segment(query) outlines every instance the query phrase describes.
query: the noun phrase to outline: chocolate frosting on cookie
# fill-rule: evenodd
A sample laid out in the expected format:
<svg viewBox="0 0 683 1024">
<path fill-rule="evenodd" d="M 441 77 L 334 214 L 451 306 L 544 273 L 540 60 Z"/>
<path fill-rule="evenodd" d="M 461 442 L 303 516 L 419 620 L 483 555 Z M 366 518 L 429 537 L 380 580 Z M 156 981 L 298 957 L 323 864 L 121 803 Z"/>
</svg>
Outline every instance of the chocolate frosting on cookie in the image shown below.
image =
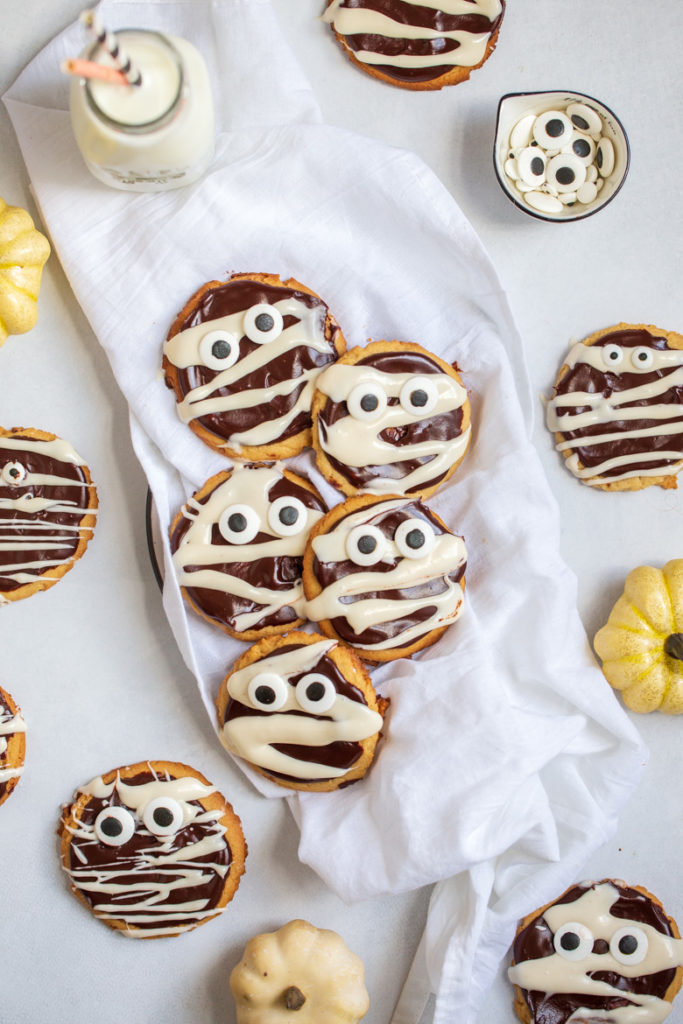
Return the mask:
<svg viewBox="0 0 683 1024">
<path fill-rule="evenodd" d="M 59 439 L 45 440 L 15 432 L 10 435 L 0 435 L 0 532 L 4 536 L 0 555 L 0 604 L 3 594 L 14 591 L 43 577 L 50 578 L 50 569 L 68 563 L 75 555 L 85 528 L 81 525 L 85 516 L 96 514 L 92 505 L 93 485 L 88 482 L 84 463 L 69 444 Z M 92 534 L 92 528 L 87 527 L 87 535 Z"/>
<path fill-rule="evenodd" d="M 400 82 L 428 82 L 446 75 L 455 66 L 473 67 L 484 59 L 488 42 L 498 29 L 504 12 L 505 0 L 443 0 L 440 8 L 414 0 L 329 0 L 324 17 L 342 37 L 359 61 Z"/>
<path fill-rule="evenodd" d="M 642 1007 L 653 1006 L 653 1015 L 675 977 L 680 948 L 669 919 L 660 906 L 644 893 L 613 880 L 576 885 L 517 933 L 513 946 L 514 965 L 510 970 L 511 981 L 520 986 L 535 1024 L 566 1024 L 580 1008 L 608 1013 L 621 1007 L 633 1010 L 632 1018 L 625 1009 L 615 1019 L 626 1024 L 630 1021 L 663 1020 L 661 1015 L 646 1016 Z M 547 991 L 523 986 L 524 973 L 535 961 L 546 961 L 553 966 L 534 973 L 532 977 L 544 977 Z M 644 928 L 665 937 L 663 951 L 654 949 L 656 943 L 642 934 Z M 576 972 L 577 992 L 566 991 L 572 971 Z M 556 908 L 566 908 L 555 923 L 555 932 L 546 918 L 558 913 Z M 564 975 L 561 982 L 553 987 L 554 971 Z M 582 903 L 573 916 L 571 906 L 583 898 Z M 558 941 L 561 927 L 567 937 Z M 636 958 L 628 964 L 628 955 Z M 593 900 L 589 907 L 585 898 Z"/>
<path fill-rule="evenodd" d="M 328 307 L 320 298 L 302 290 L 236 277 L 223 284 L 205 290 L 175 333 L 171 334 L 164 347 L 165 358 L 177 369 L 178 410 L 183 420 L 195 420 L 215 437 L 217 447 L 222 442 L 236 450 L 243 446 L 267 445 L 285 440 L 310 427 L 310 399 L 316 373 L 336 358 L 335 342 L 340 330 L 328 317 Z M 200 345 L 209 330 L 223 333 L 223 345 L 215 359 Z M 262 341 L 255 324 L 247 328 L 247 315 L 256 308 L 268 329 Z M 167 372 L 167 385 L 174 386 Z M 254 393 L 259 393 L 260 400 L 254 402 Z"/>
<path fill-rule="evenodd" d="M 588 483 L 610 482 L 631 477 L 664 476 L 683 459 L 683 350 L 671 347 L 665 337 L 655 335 L 648 330 L 626 328 L 607 333 L 591 345 L 577 344 L 570 351 L 567 361 L 568 368 L 555 387 L 555 396 L 548 405 L 547 423 L 550 430 L 561 435 L 558 451 L 572 451 L 567 461 L 569 468 Z"/>
<path fill-rule="evenodd" d="M 463 435 L 463 407 L 467 399 L 465 389 L 427 354 L 407 348 L 373 352 L 352 364 L 341 362 L 325 371 L 318 380 L 317 386 L 328 398 L 318 416 L 319 443 L 331 466 L 356 489 L 374 491 L 383 489 L 406 494 L 419 493 L 439 484 L 463 455 L 469 439 L 469 430 Z M 384 394 L 386 386 L 399 393 L 387 396 L 385 413 L 365 424 L 350 423 L 349 392 L 339 401 L 336 392 L 361 387 L 361 381 L 371 383 Z M 401 384 L 409 385 L 411 377 L 419 384 L 418 378 L 426 378 L 435 384 L 429 411 L 423 411 L 424 407 L 404 408 L 400 396 Z M 349 438 L 343 433 L 335 437 L 332 430 L 336 423 L 344 430 L 351 425 L 356 429 Z M 363 440 L 361 453 L 355 436 L 360 426 Z M 430 397 L 421 390 L 421 401 L 426 404 Z M 370 367 L 375 373 L 369 376 L 362 371 Z M 364 462 L 355 466 L 352 460 Z M 398 382 L 391 388 L 392 378 Z M 345 389 L 342 380 L 349 381 Z"/>
<path fill-rule="evenodd" d="M 275 467 L 246 465 L 216 479 L 216 484 L 201 498 L 189 500 L 171 533 L 170 541 L 179 580 L 194 605 L 211 620 L 238 632 L 256 631 L 291 624 L 303 618 L 302 557 L 306 539 L 311 527 L 327 509 L 318 495 Z M 228 540 L 221 531 L 220 520 L 228 508 L 245 505 L 258 515 L 259 527 L 246 543 L 240 543 L 238 537 Z M 282 537 L 275 533 L 268 520 L 269 511 L 277 500 L 294 498 L 304 507 L 299 532 Z M 199 554 L 202 562 L 192 562 Z"/>
</svg>

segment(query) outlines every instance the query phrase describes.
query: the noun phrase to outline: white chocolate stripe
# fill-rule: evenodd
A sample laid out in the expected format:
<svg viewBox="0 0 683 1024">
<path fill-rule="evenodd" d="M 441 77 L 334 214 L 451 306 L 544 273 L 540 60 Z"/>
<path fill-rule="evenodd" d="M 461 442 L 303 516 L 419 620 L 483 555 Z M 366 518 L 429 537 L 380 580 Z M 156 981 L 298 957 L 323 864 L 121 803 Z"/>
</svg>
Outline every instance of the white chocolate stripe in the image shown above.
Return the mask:
<svg viewBox="0 0 683 1024">
<path fill-rule="evenodd" d="M 23 716 L 19 713 L 12 715 L 10 712 L 10 717 L 4 716 L 0 716 L 0 736 L 4 736 L 21 732 L 26 732 L 26 724 Z"/>
<path fill-rule="evenodd" d="M 683 463 L 683 452 L 658 451 L 618 456 L 604 462 L 595 467 L 579 467 L 579 455 L 575 453 L 566 460 L 568 468 L 577 476 L 589 484 L 596 484 L 605 482 L 599 475 L 621 466 L 637 464 L 635 468 L 618 475 L 611 475 L 606 482 L 644 476 L 662 476 L 674 474 Z M 667 460 L 674 464 L 648 468 L 643 462 Z"/>
<path fill-rule="evenodd" d="M 578 342 L 571 347 L 564 361 L 569 368 L 573 368 L 578 364 L 586 364 L 603 372 L 636 374 L 637 373 L 646 374 L 672 367 L 683 366 L 683 350 L 673 349 L 657 349 L 646 346 L 636 346 L 636 348 L 647 347 L 653 358 L 653 362 L 649 366 L 634 364 L 629 359 L 627 365 L 621 363 L 616 366 L 610 364 L 604 357 L 604 346 L 598 344 L 586 345 L 582 342 Z M 627 354 L 635 350 L 629 347 L 624 347 L 623 351 Z"/>
<path fill-rule="evenodd" d="M 19 767 L 15 768 L 0 768 L 0 783 L 6 782 L 13 778 L 19 777 L 23 772 L 23 767 Z"/>
<path fill-rule="evenodd" d="M 19 437 L 0 436 L 0 450 L 4 448 L 11 450 L 27 451 L 40 454 L 54 460 L 73 464 L 79 466 L 87 465 L 74 450 L 69 443 L 59 438 L 52 440 L 42 440 Z"/>
<path fill-rule="evenodd" d="M 591 447 L 602 444 L 621 441 L 637 437 L 665 436 L 672 434 L 683 434 L 683 414 L 681 419 L 669 424 L 634 430 L 591 435 L 589 439 L 583 437 L 579 437 L 561 442 L 556 445 L 557 451 L 564 451 L 572 448 L 586 446 L 588 442 Z"/>
<path fill-rule="evenodd" d="M 26 732 L 26 723 L 19 711 L 15 714 L 9 711 L 5 712 L 0 708 L 0 757 L 6 754 L 8 747 L 8 740 L 6 737 Z M 23 766 L 18 766 L 7 765 L 0 768 L 0 783 L 4 783 L 14 778 L 19 777 L 23 772 Z"/>
</svg>

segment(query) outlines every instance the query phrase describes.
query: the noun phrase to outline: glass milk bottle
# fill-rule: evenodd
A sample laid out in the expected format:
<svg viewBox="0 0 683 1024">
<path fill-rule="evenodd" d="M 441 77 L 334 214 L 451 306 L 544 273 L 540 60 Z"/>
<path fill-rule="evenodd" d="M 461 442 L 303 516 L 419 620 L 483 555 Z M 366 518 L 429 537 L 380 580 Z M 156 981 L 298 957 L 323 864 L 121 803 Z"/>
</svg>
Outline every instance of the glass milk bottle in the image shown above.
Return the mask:
<svg viewBox="0 0 683 1024">
<path fill-rule="evenodd" d="M 101 182 L 119 189 L 148 192 L 169 190 L 189 184 L 201 176 L 212 160 L 214 145 L 214 114 L 210 83 L 203 58 L 193 45 L 181 38 L 141 29 L 117 31 L 116 37 L 141 76 L 141 85 L 125 85 L 89 78 L 75 78 L 71 83 L 70 110 L 74 136 L 89 170 Z M 114 62 L 105 49 L 97 43 L 83 55 L 92 61 L 114 67 Z"/>
</svg>

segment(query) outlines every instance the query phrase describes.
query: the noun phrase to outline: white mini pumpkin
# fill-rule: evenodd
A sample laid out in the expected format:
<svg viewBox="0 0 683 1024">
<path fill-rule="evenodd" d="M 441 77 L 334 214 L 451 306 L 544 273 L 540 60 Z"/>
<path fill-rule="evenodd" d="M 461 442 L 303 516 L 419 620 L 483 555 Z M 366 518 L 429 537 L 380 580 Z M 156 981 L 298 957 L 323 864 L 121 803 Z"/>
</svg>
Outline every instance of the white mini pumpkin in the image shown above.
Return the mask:
<svg viewBox="0 0 683 1024">
<path fill-rule="evenodd" d="M 236 1024 L 357 1024 L 369 1009 L 369 999 L 364 980 L 364 968 L 361 959 L 350 951 L 339 935 L 330 930 L 319 929 L 304 920 L 294 920 L 274 932 L 257 935 L 248 942 L 241 960 L 231 972 L 230 985 L 236 1005 Z"/>
<path fill-rule="evenodd" d="M 8 335 L 25 333 L 35 326 L 37 319 L 37 304 L 43 266 L 50 254 L 50 246 L 45 236 L 35 228 L 32 218 L 25 209 L 10 206 L 0 197 L 0 347 L 6 340 Z"/>
</svg>

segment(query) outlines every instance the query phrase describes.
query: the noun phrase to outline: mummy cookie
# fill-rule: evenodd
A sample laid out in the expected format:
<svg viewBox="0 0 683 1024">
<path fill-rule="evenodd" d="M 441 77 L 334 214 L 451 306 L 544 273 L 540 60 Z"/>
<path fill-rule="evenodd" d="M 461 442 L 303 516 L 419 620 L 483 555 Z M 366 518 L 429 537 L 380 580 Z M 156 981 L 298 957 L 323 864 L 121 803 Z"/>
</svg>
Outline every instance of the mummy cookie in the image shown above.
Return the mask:
<svg viewBox="0 0 683 1024">
<path fill-rule="evenodd" d="M 102 922 L 132 938 L 152 938 L 179 934 L 194 928 L 223 912 L 235 893 L 244 870 L 246 847 L 239 819 L 223 796 L 198 772 L 186 765 L 162 761 L 149 761 L 113 770 L 78 789 L 70 806 L 64 806 L 60 829 L 62 866 L 69 876 L 72 891 Z"/>
<path fill-rule="evenodd" d="M 19 600 L 53 585 L 70 570 L 85 550 L 94 530 L 98 503 L 97 494 L 87 466 L 69 443 L 50 433 L 33 429 L 14 428 L 0 432 L 0 604 Z"/>
<path fill-rule="evenodd" d="M 435 642 L 462 612 L 467 554 L 463 538 L 452 534 L 438 516 L 418 500 L 394 496 L 355 496 L 332 509 L 312 530 L 304 557 L 304 585 L 309 619 L 318 623 L 324 635 L 349 643 L 366 661 L 381 662 L 409 656 Z"/>
<path fill-rule="evenodd" d="M 214 476 L 191 498 L 174 519 L 170 531 L 170 540 L 176 574 L 185 600 L 205 619 L 239 639 L 254 640 L 266 635 L 283 632 L 306 621 L 302 580 L 302 559 L 308 532 L 327 510 L 323 500 L 309 481 L 287 470 L 272 466 L 246 465 Z"/>
<path fill-rule="evenodd" d="M 361 778 L 371 764 L 381 728 L 386 702 L 376 696 L 368 674 L 356 654 L 349 647 L 316 634 L 293 631 L 282 637 L 265 637 L 243 655 L 223 681 L 217 702 L 221 742 L 228 751 L 246 760 L 260 772 L 279 784 L 294 789 L 322 791 L 335 789 Z"/>
<path fill-rule="evenodd" d="M 405 494 L 425 498 L 435 492 L 453 473 L 464 457 L 471 435 L 469 401 L 457 371 L 444 361 L 412 343 L 379 341 L 347 353 L 318 376 L 312 409 L 314 420 L 314 446 L 319 469 L 331 483 L 348 495 L 363 491 L 378 494 Z"/>
<path fill-rule="evenodd" d="M 495 47 L 505 7 L 505 0 L 440 0 L 438 6 L 429 0 L 329 0 L 322 19 L 329 23 L 340 45 L 352 62 L 372 76 L 393 85 L 416 90 L 432 90 L 459 83 L 469 78 L 470 72 L 484 64 Z"/>
<path fill-rule="evenodd" d="M 607 879 L 599 882 L 585 882 L 568 889 L 560 898 L 528 916 L 521 922 L 513 945 L 514 961 L 507 974 L 515 987 L 515 1010 L 523 1024 L 590 1024 L 661 1024 L 669 1014 L 683 975 L 683 945 L 676 923 L 664 911 L 659 901 L 640 886 L 628 887 L 625 882 Z"/>
<path fill-rule="evenodd" d="M 163 350 L 163 367 L 167 384 L 176 394 L 178 415 L 206 444 L 228 457 L 249 460 L 274 460 L 294 456 L 311 443 L 310 407 L 316 375 L 346 349 L 343 335 L 325 303 L 307 287 L 292 279 L 282 282 L 278 276 L 266 274 L 234 274 L 227 282 L 211 281 L 192 296 L 174 322 Z"/>
<path fill-rule="evenodd" d="M 547 427 L 555 434 L 557 450 L 562 453 L 571 472 L 585 484 L 605 490 L 636 490 L 656 484 L 664 488 L 676 488 L 676 473 L 683 467 L 683 335 L 644 325 L 622 324 L 598 332 L 571 347 L 558 376 L 553 397 L 547 404 Z"/>
<path fill-rule="evenodd" d="M 0 805 L 8 798 L 18 783 L 23 771 L 26 741 L 25 740 L 26 726 L 20 710 L 9 693 L 0 688 Z"/>
</svg>

